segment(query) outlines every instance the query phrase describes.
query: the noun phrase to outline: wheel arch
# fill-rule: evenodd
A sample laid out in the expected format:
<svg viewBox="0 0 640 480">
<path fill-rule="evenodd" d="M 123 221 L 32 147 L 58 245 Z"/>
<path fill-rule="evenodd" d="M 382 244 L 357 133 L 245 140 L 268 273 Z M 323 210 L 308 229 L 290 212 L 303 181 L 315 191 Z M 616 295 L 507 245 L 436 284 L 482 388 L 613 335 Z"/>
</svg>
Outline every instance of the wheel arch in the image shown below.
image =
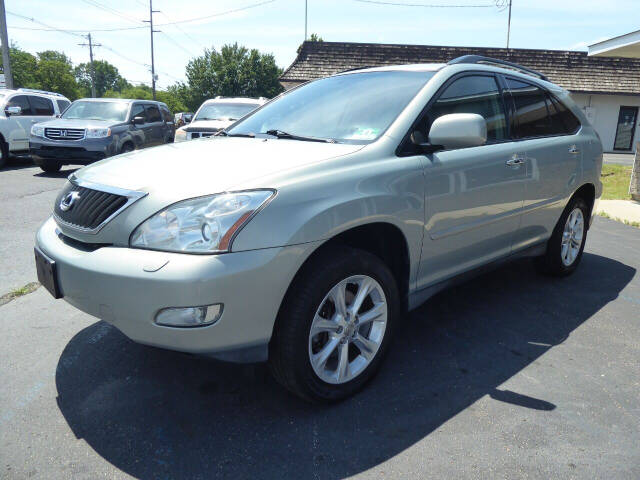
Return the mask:
<svg viewBox="0 0 640 480">
<path fill-rule="evenodd" d="M 592 216 L 596 198 L 596 188 L 594 184 L 590 183 L 585 183 L 578 188 L 573 194 L 567 203 L 569 203 L 575 198 L 581 197 L 586 203 L 589 209 L 588 217 L 589 221 L 587 223 L 589 227 L 591 224 L 591 220 Z"/>
</svg>

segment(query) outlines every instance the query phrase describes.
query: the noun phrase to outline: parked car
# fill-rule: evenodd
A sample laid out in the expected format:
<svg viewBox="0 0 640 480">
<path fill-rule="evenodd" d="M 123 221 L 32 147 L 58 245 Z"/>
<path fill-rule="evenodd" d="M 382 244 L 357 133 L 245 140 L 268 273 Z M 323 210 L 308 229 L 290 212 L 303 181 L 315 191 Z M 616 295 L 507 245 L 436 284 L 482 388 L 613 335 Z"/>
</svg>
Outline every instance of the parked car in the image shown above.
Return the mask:
<svg viewBox="0 0 640 480">
<path fill-rule="evenodd" d="M 74 101 L 59 118 L 32 126 L 29 147 L 34 162 L 46 172 L 56 172 L 65 164 L 86 164 L 118 154 L 146 147 L 172 142 L 175 133 L 174 119 L 166 104 L 154 101 L 123 99 L 99 99 L 87 98 Z"/>
<path fill-rule="evenodd" d="M 185 125 L 186 124 L 190 123 L 193 117 L 193 113 L 191 112 L 180 112 L 175 114 L 174 119 L 175 124 L 176 128 L 178 128 Z"/>
<path fill-rule="evenodd" d="M 72 175 L 55 202 L 53 216 L 37 232 L 36 252 L 39 280 L 55 296 L 115 326 L 136 342 L 239 362 L 268 360 L 275 377 L 292 392 L 310 401 L 327 402 L 345 398 L 360 389 L 378 370 L 400 319 L 439 290 L 508 259 L 533 256 L 540 271 L 561 277 L 573 273 L 580 262 L 596 200 L 601 196 L 602 145 L 595 131 L 564 90 L 524 67 L 481 57 L 463 57 L 445 64 L 409 65 L 351 71 L 308 83 L 285 93 L 214 138 L 124 155 L 85 168 Z"/>
<path fill-rule="evenodd" d="M 267 99 L 263 97 L 257 99 L 240 97 L 235 98 L 215 97 L 217 98 L 205 101 L 200 107 L 189 125 L 179 128 L 176 132 L 175 141 L 179 142 L 197 138 L 208 137 L 229 126 L 255 109 L 267 102 Z"/>
<path fill-rule="evenodd" d="M 16 90 L 6 89 L 0 89 L 0 169 L 5 164 L 10 154 L 29 153 L 29 136 L 32 125 L 55 117 L 61 114 L 71 102 L 61 94 L 39 90 L 21 88 Z"/>
</svg>

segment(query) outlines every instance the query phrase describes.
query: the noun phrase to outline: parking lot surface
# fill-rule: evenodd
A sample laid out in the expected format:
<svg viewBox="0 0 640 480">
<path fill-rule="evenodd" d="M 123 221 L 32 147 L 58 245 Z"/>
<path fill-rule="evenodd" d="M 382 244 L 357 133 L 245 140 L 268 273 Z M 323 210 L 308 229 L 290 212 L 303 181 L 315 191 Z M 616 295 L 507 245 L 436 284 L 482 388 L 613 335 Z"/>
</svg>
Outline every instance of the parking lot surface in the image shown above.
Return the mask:
<svg viewBox="0 0 640 480">
<path fill-rule="evenodd" d="M 3 334 L 0 356 L 0 477 L 49 479 L 142 478 L 462 478 L 571 478 L 640 479 L 640 230 L 597 217 L 588 239 L 583 261 L 573 277 L 555 280 L 536 275 L 529 261 L 518 261 L 442 293 L 404 319 L 382 371 L 362 393 L 336 406 L 311 406 L 284 392 L 268 375 L 264 366 L 234 365 L 134 344 L 112 327 L 54 299 L 42 288 L 0 306 L 0 324 Z M 50 213 L 56 193 L 71 169 L 56 175 L 43 174 L 25 162 L 0 171 L 0 295 L 35 280 L 32 255 L 34 230 Z"/>
</svg>

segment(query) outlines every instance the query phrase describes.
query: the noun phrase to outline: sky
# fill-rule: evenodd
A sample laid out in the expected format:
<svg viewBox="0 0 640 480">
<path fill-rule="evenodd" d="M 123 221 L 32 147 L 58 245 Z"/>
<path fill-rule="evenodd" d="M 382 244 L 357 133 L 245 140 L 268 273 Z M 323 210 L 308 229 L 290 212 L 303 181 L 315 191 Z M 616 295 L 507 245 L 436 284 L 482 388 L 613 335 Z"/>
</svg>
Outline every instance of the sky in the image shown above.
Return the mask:
<svg viewBox="0 0 640 480">
<path fill-rule="evenodd" d="M 185 67 L 191 58 L 201 55 L 205 48 L 218 48 L 233 42 L 274 55 L 278 65 L 286 69 L 295 58 L 297 48 L 304 38 L 305 0 L 153 0 L 154 22 L 161 32 L 154 35 L 156 69 L 160 89 L 185 79 Z M 407 6 L 375 3 L 378 0 L 308 0 L 308 34 L 317 33 L 326 41 L 334 41 L 492 47 L 505 47 L 507 34 L 507 9 L 502 6 L 509 0 L 386 0 L 387 3 L 419 5 Z M 87 42 L 81 35 L 91 32 L 94 42 L 103 45 L 94 49 L 95 59 L 104 59 L 115 65 L 123 76 L 134 84 L 151 82 L 149 25 L 141 21 L 149 18 L 149 0 L 5 0 L 9 41 L 32 53 L 50 49 L 64 51 L 75 64 L 88 61 L 89 49 L 78 44 Z M 639 29 L 637 0 L 512 0 L 510 47 L 573 50 L 585 50 L 589 44 Z M 75 32 L 47 31 L 48 27 Z M 105 29 L 126 29 L 113 31 L 99 31 Z"/>
</svg>

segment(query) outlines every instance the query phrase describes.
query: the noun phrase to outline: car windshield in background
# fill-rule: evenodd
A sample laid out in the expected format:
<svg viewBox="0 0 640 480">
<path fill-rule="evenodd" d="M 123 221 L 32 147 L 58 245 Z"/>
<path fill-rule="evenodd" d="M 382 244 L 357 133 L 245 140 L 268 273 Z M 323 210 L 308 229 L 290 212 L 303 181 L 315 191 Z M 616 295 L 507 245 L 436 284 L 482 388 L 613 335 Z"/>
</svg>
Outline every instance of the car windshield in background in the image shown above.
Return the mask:
<svg viewBox="0 0 640 480">
<path fill-rule="evenodd" d="M 123 122 L 126 120 L 129 107 L 129 104 L 125 102 L 104 102 L 82 101 L 76 101 L 69 106 L 62 116 L 62 118 L 69 119 L 81 119 Z"/>
<path fill-rule="evenodd" d="M 315 81 L 293 90 L 254 113 L 228 131 L 229 135 L 255 135 L 272 131 L 285 132 L 293 136 L 332 140 L 339 142 L 365 144 L 373 141 L 382 135 L 415 95 L 433 76 L 434 72 L 396 71 L 380 71 L 340 75 Z"/>
<path fill-rule="evenodd" d="M 258 104 L 232 103 L 214 103 L 203 105 L 193 121 L 210 120 L 234 120 L 239 119 L 259 106 Z"/>
</svg>

